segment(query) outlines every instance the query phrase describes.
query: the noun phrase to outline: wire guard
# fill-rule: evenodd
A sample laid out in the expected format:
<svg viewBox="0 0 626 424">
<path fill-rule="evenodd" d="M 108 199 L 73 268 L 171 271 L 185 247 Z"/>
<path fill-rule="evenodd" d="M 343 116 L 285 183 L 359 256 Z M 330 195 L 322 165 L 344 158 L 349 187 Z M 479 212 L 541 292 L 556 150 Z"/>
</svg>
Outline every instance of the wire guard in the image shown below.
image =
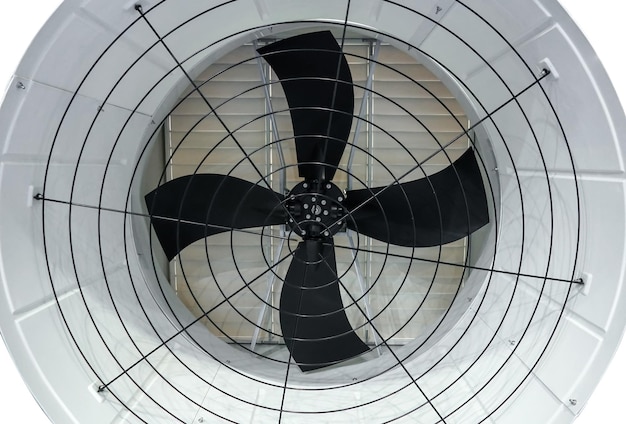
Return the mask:
<svg viewBox="0 0 626 424">
<path fill-rule="evenodd" d="M 212 118 L 220 126 L 220 139 L 206 155 L 196 155 L 190 174 L 174 177 L 167 172 L 180 146 L 194 143 L 187 132 L 174 148 L 156 183 L 141 193 L 141 206 L 134 201 L 152 142 L 168 118 L 154 124 L 154 132 L 144 139 L 132 175 L 120 177 L 111 161 L 122 147 L 117 143 L 142 104 L 137 104 L 111 148 L 99 187 L 81 191 L 90 145 L 99 141 L 87 130 L 76 162 L 67 199 L 55 192 L 57 137 L 49 150 L 43 191 L 34 197 L 41 205 L 46 263 L 60 316 L 83 362 L 100 383 L 97 391 L 138 422 L 197 422 L 197 416 L 212 422 L 342 422 L 347 420 L 374 423 L 414 420 L 427 424 L 493 420 L 537 370 L 560 325 L 572 288 L 580 283 L 575 274 L 580 234 L 580 205 L 569 212 L 576 223 L 569 236 L 572 251 L 559 251 L 553 242 L 560 220 L 538 125 L 524 110 L 524 97 L 531 94 L 549 109 L 560 134 L 549 141 L 567 152 L 576 202 L 580 198 L 568 140 L 542 83 L 550 72 L 538 74 L 508 40 L 476 11 L 457 0 L 456 4 L 505 46 L 523 77 L 521 86 L 512 87 L 470 41 L 419 9 L 389 1 L 383 3 L 443 31 L 499 82 L 505 95 L 497 104 L 488 103 L 434 53 L 405 43 L 449 74 L 475 102 L 479 117 L 469 125 L 460 121 L 447 100 L 381 59 L 361 56 L 347 47 L 348 34 L 365 31 L 351 21 L 351 1 L 346 2 L 344 22 L 311 19 L 272 23 L 272 29 L 313 26 L 327 28 L 263 43 L 257 52 L 202 82 L 187 70 L 195 54 L 184 58 L 168 43 L 187 25 L 202 16 L 227 10 L 232 1 L 202 11 L 166 34 L 155 24 L 167 2 L 136 7 L 136 20 L 125 30 L 137 28 L 154 38 L 154 50 L 167 51 L 168 75 L 182 75 L 189 88 L 167 116 L 189 98 L 207 111 L 195 125 Z M 361 84 L 350 68 L 355 59 L 410 80 L 446 116 L 458 123 L 458 132 L 442 134 L 375 84 Z M 498 115 L 511 113 L 522 123 L 539 170 L 536 177 L 545 195 L 545 244 L 536 248 L 528 234 L 533 223 L 524 208 L 535 199 L 522 182 L 514 153 L 517 140 L 506 139 Z M 355 108 L 355 92 L 366 97 L 383 99 L 422 128 L 418 136 L 436 146 L 433 156 L 416 157 L 417 130 L 404 140 L 382 122 L 368 121 Z M 279 78 L 239 88 L 235 97 L 225 100 L 211 92 L 209 83 L 228 71 L 258 60 Z M 259 114 L 243 126 L 232 126 L 227 109 L 254 90 L 284 90 L 287 107 Z M 447 269 L 463 270 L 452 282 L 451 303 L 416 337 L 402 346 L 394 344 L 419 313 L 425 313 L 436 297 L 435 279 L 444 277 Z M 409 166 L 396 167 L 355 142 L 351 130 L 360 124 L 382 135 Z M 252 142 L 245 137 L 250 126 L 283 118 L 288 112 L 294 136 Z M 237 337 L 214 313 L 224 311 L 274 342 L 260 349 Z M 162 253 L 183 276 L 176 283 L 198 307 L 182 312 L 172 288 L 163 280 Z M 372 188 L 347 158 L 355 155 L 367 168 L 385 171 L 390 182 Z M 189 262 L 201 263 L 212 294 L 192 290 L 188 284 Z M 507 183 L 501 186 L 486 157 L 491 142 L 507 163 Z M 76 287 L 63 286 L 56 265 L 59 257 L 70 258 Z M 512 306 L 524 290 L 533 292 L 530 311 L 511 318 Z M 381 329 L 380 321 L 404 308 L 412 312 L 392 332 Z M 109 180 L 123 179 L 125 200 L 110 208 Z M 444 244 L 463 241 L 464 262 L 451 261 L 442 254 Z M 75 288 L 80 295 L 80 316 L 63 301 L 63 294 Z M 293 149 L 296 159 L 276 165 L 275 149 Z M 503 349 L 500 331 L 515 325 L 516 341 Z M 204 242 L 204 256 L 183 260 L 184 250 Z M 461 156 L 453 160 L 447 149 L 459 140 L 468 141 Z M 543 253 L 537 269 L 527 267 L 529 248 Z M 551 265 L 555 252 L 570 259 L 570 266 L 555 270 Z M 67 115 L 81 106 L 75 93 L 58 125 L 60 133 Z M 467 332 L 482 324 L 481 341 L 467 346 Z M 430 265 L 433 277 L 410 274 L 415 263 Z M 214 150 L 226 146 L 232 163 L 216 163 Z M 496 293 L 503 310 L 484 311 L 483 304 Z M 499 210 L 501 198 L 506 196 L 519 206 L 515 212 Z M 421 298 L 411 290 L 416 281 L 426 280 L 428 291 Z M 454 323 L 458 331 L 447 333 L 445 349 L 430 349 Z M 367 32 L 384 41 L 404 43 L 393 34 Z M 486 128 L 501 138 L 488 142 L 475 135 Z M 538 320 L 548 329 L 531 340 L 528 335 Z M 95 62 L 76 92 L 104 61 L 106 50 Z M 57 247 L 54 240 L 60 232 L 68 232 L 69 245 Z M 248 266 L 252 255 L 262 257 L 265 268 Z M 504 225 L 509 213 L 520 213 L 516 225 Z M 377 288 L 389 286 L 389 298 L 376 298 Z M 146 250 L 137 236 L 138 228 L 146 229 Z M 489 326 L 480 323 L 486 312 L 496 317 Z M 542 298 L 549 293 L 552 310 L 545 311 Z M 380 265 L 379 269 L 360 265 L 363 258 Z M 221 41 L 236 42 L 242 34 L 230 34 Z M 341 191 L 346 178 L 358 187 Z M 149 88 L 143 100 L 159 88 L 160 81 Z M 265 32 L 265 27 L 247 29 L 245 34 Z M 281 333 L 267 321 L 279 318 Z M 108 112 L 96 111 L 93 126 Z M 66 227 L 59 225 L 59 215 L 68 215 Z M 494 277 L 505 283 L 494 293 Z M 244 167 L 254 179 L 238 177 Z M 112 233 L 121 243 L 105 244 Z M 472 239 L 483 239 L 480 250 L 472 245 Z M 434 158 L 444 162 L 432 173 Z M 250 311 L 264 311 L 255 322 Z M 102 265 L 94 278 L 92 263 Z M 464 420 L 468 409 L 479 412 Z M 284 173 L 282 189 L 275 180 Z M 264 169 L 262 159 L 273 165 Z"/>
</svg>

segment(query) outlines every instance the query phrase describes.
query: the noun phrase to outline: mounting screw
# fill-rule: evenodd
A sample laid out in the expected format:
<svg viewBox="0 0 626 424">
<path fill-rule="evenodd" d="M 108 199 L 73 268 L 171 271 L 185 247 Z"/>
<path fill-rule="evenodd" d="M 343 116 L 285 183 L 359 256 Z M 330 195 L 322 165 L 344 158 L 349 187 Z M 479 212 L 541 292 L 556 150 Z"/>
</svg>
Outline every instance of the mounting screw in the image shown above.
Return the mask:
<svg viewBox="0 0 626 424">
<path fill-rule="evenodd" d="M 306 219 L 311 219 L 311 215 L 309 214 L 307 214 L 306 217 Z"/>
<path fill-rule="evenodd" d="M 325 200 L 321 200 L 321 204 L 324 205 L 328 204 L 327 203 L 327 201 Z"/>
<path fill-rule="evenodd" d="M 577 400 L 575 399 L 569 399 L 569 403 L 573 406 L 576 406 L 577 404 Z"/>
<path fill-rule="evenodd" d="M 328 236 L 327 237 L 331 234 L 330 233 L 328 230 L 324 232 L 324 236 Z"/>
<path fill-rule="evenodd" d="M 309 205 L 308 204 L 304 204 L 303 207 L 304 209 L 308 209 L 309 207 Z"/>
<path fill-rule="evenodd" d="M 551 79 L 559 79 L 559 74 L 554 65 L 549 58 L 544 58 L 544 59 L 540 61 L 538 65 L 540 70 L 540 76 L 545 77 L 549 74 Z"/>
<path fill-rule="evenodd" d="M 22 82 L 18 82 L 16 85 L 17 90 L 18 89 L 25 90 L 26 88 L 26 87 Z"/>
<path fill-rule="evenodd" d="M 326 189 L 331 189 L 332 185 L 329 183 L 326 184 Z"/>
<path fill-rule="evenodd" d="M 312 197 L 311 201 L 314 202 L 318 201 L 317 200 L 317 198 L 316 197 Z"/>
<path fill-rule="evenodd" d="M 339 196 L 338 199 L 339 202 L 342 202 L 344 200 L 343 197 Z"/>
<path fill-rule="evenodd" d="M 316 217 L 316 221 L 319 222 L 321 222 L 321 217 Z"/>
<path fill-rule="evenodd" d="M 329 214 L 328 210 L 324 210 L 323 213 L 323 215 L 328 216 Z"/>
<path fill-rule="evenodd" d="M 303 183 L 303 188 L 307 189 L 308 187 L 308 183 Z"/>
</svg>

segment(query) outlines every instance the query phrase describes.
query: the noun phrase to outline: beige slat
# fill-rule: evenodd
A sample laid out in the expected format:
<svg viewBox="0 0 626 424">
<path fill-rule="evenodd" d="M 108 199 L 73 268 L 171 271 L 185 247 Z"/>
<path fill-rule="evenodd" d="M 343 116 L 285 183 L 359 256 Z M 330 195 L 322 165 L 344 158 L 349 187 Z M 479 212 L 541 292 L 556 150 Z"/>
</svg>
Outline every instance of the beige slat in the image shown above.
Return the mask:
<svg viewBox="0 0 626 424">
<path fill-rule="evenodd" d="M 443 84 L 436 82 L 424 82 L 421 86 L 410 83 L 410 84 L 405 81 L 375 81 L 373 87 L 375 97 L 402 98 L 427 98 L 454 99 L 454 96 L 450 92 Z"/>
<path fill-rule="evenodd" d="M 170 132 L 172 144 L 172 148 L 176 148 L 180 143 L 184 143 L 180 148 L 200 149 L 202 148 L 207 150 L 218 145 L 225 147 L 230 147 L 234 146 L 233 140 L 228 137 L 226 131 L 207 131 L 203 132 L 195 131 L 190 132 L 184 131 L 174 131 Z M 264 144 L 265 136 L 265 131 L 238 131 L 236 135 L 239 143 L 246 148 L 258 148 Z"/>
<path fill-rule="evenodd" d="M 225 129 L 216 117 L 212 115 L 200 120 L 196 116 L 182 115 L 172 116 L 171 123 L 172 131 L 188 131 L 192 128 L 196 131 L 225 131 Z M 219 115 L 226 124 L 230 131 L 264 131 L 266 123 L 265 119 L 257 119 L 259 115 L 239 115 L 234 116 L 224 115 L 226 116 Z"/>
</svg>

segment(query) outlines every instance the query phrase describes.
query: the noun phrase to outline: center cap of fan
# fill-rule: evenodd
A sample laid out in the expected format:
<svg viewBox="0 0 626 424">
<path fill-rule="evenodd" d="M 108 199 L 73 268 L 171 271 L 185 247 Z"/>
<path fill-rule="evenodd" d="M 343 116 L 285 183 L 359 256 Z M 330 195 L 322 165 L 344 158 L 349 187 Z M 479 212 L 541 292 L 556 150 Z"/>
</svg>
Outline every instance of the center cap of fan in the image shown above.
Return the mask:
<svg viewBox="0 0 626 424">
<path fill-rule="evenodd" d="M 342 203 L 344 199 L 344 194 L 336 185 L 329 182 L 305 181 L 295 186 L 289 193 L 287 204 L 289 215 L 288 224 L 293 231 L 304 239 L 318 239 L 331 237 L 346 227 L 344 218 L 346 213 Z"/>
</svg>

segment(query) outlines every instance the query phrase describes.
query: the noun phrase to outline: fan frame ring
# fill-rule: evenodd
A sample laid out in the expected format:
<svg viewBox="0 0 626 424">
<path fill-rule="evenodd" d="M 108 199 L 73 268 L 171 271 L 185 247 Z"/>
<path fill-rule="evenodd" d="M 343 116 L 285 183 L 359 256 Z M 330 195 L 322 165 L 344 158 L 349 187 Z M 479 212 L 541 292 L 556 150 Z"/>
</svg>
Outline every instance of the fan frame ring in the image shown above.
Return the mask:
<svg viewBox="0 0 626 424">
<path fill-rule="evenodd" d="M 557 118 L 558 120 L 558 115 Z"/>
</svg>

